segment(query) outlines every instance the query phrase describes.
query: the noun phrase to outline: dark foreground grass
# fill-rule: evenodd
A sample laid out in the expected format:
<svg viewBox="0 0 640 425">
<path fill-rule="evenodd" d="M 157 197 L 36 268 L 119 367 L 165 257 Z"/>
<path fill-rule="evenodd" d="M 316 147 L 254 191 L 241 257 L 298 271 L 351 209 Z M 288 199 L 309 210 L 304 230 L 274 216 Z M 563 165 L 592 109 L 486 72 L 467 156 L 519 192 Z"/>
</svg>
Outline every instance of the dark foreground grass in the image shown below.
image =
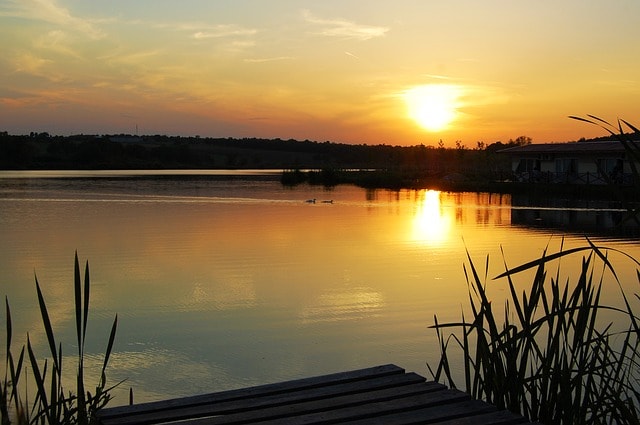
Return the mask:
<svg viewBox="0 0 640 425">
<path fill-rule="evenodd" d="M 469 256 L 465 271 L 469 288 L 471 317 L 454 323 L 441 323 L 435 317 L 435 326 L 441 350 L 440 361 L 430 370 L 435 379 L 457 388 L 451 364 L 462 356 L 464 388 L 474 397 L 525 416 L 530 419 L 549 424 L 617 424 L 640 423 L 640 406 L 639 321 L 607 255 L 611 249 L 596 246 L 589 241 L 588 246 L 549 254 L 545 252 L 540 258 L 515 268 L 508 269 L 494 279 L 506 281 L 510 294 L 502 311 L 497 311 L 486 293 L 488 263 L 483 278 Z M 580 274 L 562 282 L 559 264 L 555 275 L 548 274 L 548 265 L 563 258 L 582 254 Z M 612 277 L 620 293 L 620 306 L 604 306 L 600 299 L 605 275 Z M 528 289 L 520 293 L 514 280 L 515 275 L 526 270 L 536 270 L 533 280 L 525 285 Z M 640 262 L 627 256 L 637 270 Z"/>
<path fill-rule="evenodd" d="M 85 267 L 84 283 L 81 278 L 77 252 L 75 257 L 74 278 L 76 333 L 78 350 L 77 357 L 77 369 L 75 391 L 69 391 L 62 386 L 63 354 L 62 345 L 56 341 L 43 294 L 37 278 L 35 283 L 42 321 L 47 338 L 50 360 L 39 362 L 28 335 L 26 345 L 22 346 L 17 357 L 12 354 L 12 322 L 9 302 L 6 298 L 6 347 L 5 376 L 0 385 L 0 405 L 1 425 L 14 424 L 88 424 L 94 422 L 96 412 L 107 404 L 111 399 L 110 391 L 116 386 L 107 387 L 106 370 L 114 342 L 117 326 L 117 316 L 115 317 L 108 340 L 100 377 L 93 392 L 86 388 L 84 376 L 84 346 L 87 332 L 90 292 L 90 282 L 88 261 Z M 27 361 L 30 366 L 30 376 L 26 372 Z M 35 396 L 28 390 L 35 387 Z M 33 401 L 29 402 L 29 396 L 33 396 Z"/>
</svg>

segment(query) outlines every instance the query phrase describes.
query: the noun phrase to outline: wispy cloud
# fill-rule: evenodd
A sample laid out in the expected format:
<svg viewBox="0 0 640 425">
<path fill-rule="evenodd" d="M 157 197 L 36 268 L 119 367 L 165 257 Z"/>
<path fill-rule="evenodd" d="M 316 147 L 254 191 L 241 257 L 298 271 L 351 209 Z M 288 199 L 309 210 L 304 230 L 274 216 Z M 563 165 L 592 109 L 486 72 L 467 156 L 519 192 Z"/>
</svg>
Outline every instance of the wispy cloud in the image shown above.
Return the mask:
<svg viewBox="0 0 640 425">
<path fill-rule="evenodd" d="M 35 41 L 35 47 L 45 51 L 54 52 L 67 56 L 76 58 L 80 58 L 80 54 L 74 50 L 71 46 L 73 42 L 71 38 L 67 32 L 60 30 L 52 30 L 41 36 Z"/>
<path fill-rule="evenodd" d="M 287 60 L 293 59 L 292 57 L 286 56 L 279 56 L 281 57 L 260 58 L 253 58 L 244 59 L 244 62 L 251 63 L 260 63 L 271 62 Z"/>
<path fill-rule="evenodd" d="M 162 52 L 160 49 L 154 49 L 152 50 L 143 50 L 131 52 L 125 52 L 118 50 L 109 53 L 98 57 L 98 59 L 104 61 L 109 64 L 132 65 L 143 63 L 148 63 L 150 59 L 160 56 Z"/>
<path fill-rule="evenodd" d="M 68 30 L 80 32 L 94 39 L 98 39 L 104 36 L 103 32 L 98 28 L 94 24 L 90 19 L 75 16 L 66 8 L 59 5 L 56 0 L 4 0 L 0 5 L 0 16 L 48 22 L 63 27 Z"/>
<path fill-rule="evenodd" d="M 193 33 L 193 38 L 198 39 L 222 38 L 229 37 L 246 37 L 255 35 L 257 32 L 257 30 L 249 28 L 245 28 L 234 25 L 216 25 L 216 26 L 201 29 Z"/>
<path fill-rule="evenodd" d="M 127 24 L 138 26 L 145 26 L 156 29 L 170 31 L 185 33 L 195 40 L 220 39 L 250 39 L 258 33 L 257 29 L 245 27 L 234 24 L 224 24 L 212 25 L 204 23 L 194 22 L 178 22 L 174 23 L 168 22 L 155 22 L 131 21 Z"/>
<path fill-rule="evenodd" d="M 464 95 L 461 99 L 461 105 L 469 107 L 482 107 L 490 105 L 496 105 L 507 104 L 511 98 L 504 87 L 493 85 L 475 85 L 471 84 L 464 86 Z"/>
<path fill-rule="evenodd" d="M 425 77 L 429 78 L 427 79 L 444 80 L 452 80 L 453 78 L 448 76 L 436 74 L 425 74 Z"/>
<path fill-rule="evenodd" d="M 388 27 L 362 25 L 349 21 L 341 19 L 325 19 L 314 16 L 310 11 L 304 10 L 302 14 L 305 21 L 319 28 L 317 33 L 324 36 L 361 40 L 363 41 L 384 36 L 389 31 Z"/>
<path fill-rule="evenodd" d="M 37 57 L 30 53 L 22 53 L 12 59 L 13 68 L 14 72 L 25 73 L 36 75 L 42 75 L 43 73 L 42 69 L 47 65 L 51 63 L 51 61 L 43 58 Z"/>
</svg>

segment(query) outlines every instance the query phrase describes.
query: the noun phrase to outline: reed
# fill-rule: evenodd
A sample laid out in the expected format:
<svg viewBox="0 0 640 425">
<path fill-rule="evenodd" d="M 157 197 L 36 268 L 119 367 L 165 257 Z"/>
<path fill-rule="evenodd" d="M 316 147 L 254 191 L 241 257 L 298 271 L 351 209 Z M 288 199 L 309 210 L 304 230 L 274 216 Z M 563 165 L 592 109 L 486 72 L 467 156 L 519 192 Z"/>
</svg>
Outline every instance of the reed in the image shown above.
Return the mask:
<svg viewBox="0 0 640 425">
<path fill-rule="evenodd" d="M 482 277 L 468 253 L 465 269 L 472 315 L 468 321 L 463 313 L 461 322 L 440 323 L 435 316 L 435 325 L 441 352 L 437 366 L 429 368 L 435 380 L 457 387 L 452 370 L 453 355 L 461 355 L 465 390 L 475 397 L 543 423 L 566 424 L 584 424 L 640 423 L 640 323 L 607 255 L 613 249 L 598 247 L 588 240 L 588 246 L 547 254 L 546 249 L 540 258 L 517 267 L 509 269 L 493 279 L 506 279 L 510 294 L 505 303 L 503 315 L 497 314 L 487 292 L 487 273 Z M 572 282 L 568 279 L 562 283 L 559 264 L 555 275 L 550 275 L 547 270 L 551 262 L 582 253 L 580 272 Z M 621 307 L 603 305 L 600 299 L 605 273 L 612 276 L 621 294 Z M 527 291 L 518 292 L 514 277 L 525 270 L 536 270 Z M 600 317 L 603 312 L 615 316 L 615 321 L 607 322 Z M 638 271 L 640 262 L 628 256 Z M 446 333 L 452 328 L 458 332 Z"/>
<path fill-rule="evenodd" d="M 85 342 L 87 335 L 90 293 L 90 278 L 88 261 L 85 266 L 83 281 L 76 251 L 74 269 L 75 319 L 78 352 L 75 391 L 67 391 L 63 386 L 63 357 L 62 344 L 56 341 L 45 300 L 37 276 L 35 282 L 41 317 L 49 349 L 50 359 L 39 362 L 28 334 L 26 345 L 21 346 L 17 360 L 12 353 L 12 320 L 8 298 L 5 299 L 6 311 L 6 355 L 4 380 L 0 384 L 0 412 L 2 416 L 2 425 L 9 425 L 13 421 L 18 424 L 34 424 L 38 423 L 57 424 L 78 424 L 85 425 L 94 422 L 97 411 L 106 405 L 111 399 L 110 391 L 118 385 L 107 387 L 106 370 L 115 339 L 117 324 L 117 314 L 114 319 L 107 344 L 99 381 L 92 392 L 86 388 L 84 374 Z M 35 385 L 33 401 L 29 403 L 29 393 L 20 389 L 28 386 L 25 370 L 27 361 L 31 368 L 31 379 Z"/>
</svg>

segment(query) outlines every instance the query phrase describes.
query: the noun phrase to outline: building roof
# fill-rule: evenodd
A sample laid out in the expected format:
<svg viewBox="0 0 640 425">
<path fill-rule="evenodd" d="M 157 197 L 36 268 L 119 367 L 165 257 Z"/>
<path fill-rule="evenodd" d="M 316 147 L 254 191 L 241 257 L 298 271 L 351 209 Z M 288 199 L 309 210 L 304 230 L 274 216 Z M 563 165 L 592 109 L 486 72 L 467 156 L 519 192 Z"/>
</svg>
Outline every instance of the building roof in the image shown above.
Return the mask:
<svg viewBox="0 0 640 425">
<path fill-rule="evenodd" d="M 618 141 L 583 141 L 579 142 L 531 144 L 520 146 L 512 147 L 500 150 L 501 153 L 514 154 L 536 154 L 559 153 L 623 153 L 625 149 L 622 143 Z M 640 142 L 637 141 L 633 144 L 640 145 Z"/>
</svg>

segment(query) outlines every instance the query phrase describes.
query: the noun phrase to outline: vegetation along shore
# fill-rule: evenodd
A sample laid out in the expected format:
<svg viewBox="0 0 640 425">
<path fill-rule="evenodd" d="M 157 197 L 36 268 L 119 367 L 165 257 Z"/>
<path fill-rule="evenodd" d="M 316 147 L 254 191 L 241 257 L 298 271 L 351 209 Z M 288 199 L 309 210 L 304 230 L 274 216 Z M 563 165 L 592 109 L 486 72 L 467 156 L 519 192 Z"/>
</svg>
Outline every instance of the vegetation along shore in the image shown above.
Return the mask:
<svg viewBox="0 0 640 425">
<path fill-rule="evenodd" d="M 438 146 L 351 145 L 342 143 L 252 138 L 241 139 L 161 136 L 101 135 L 53 136 L 47 133 L 32 133 L 28 135 L 10 135 L 6 132 L 0 132 L 0 170 L 48 170 L 155 169 L 281 169 L 281 182 L 286 185 L 305 183 L 333 186 L 339 184 L 354 184 L 365 188 L 412 189 L 424 188 L 447 191 L 463 191 L 505 193 L 526 193 L 535 196 L 572 196 L 606 199 L 613 195 L 605 185 L 544 184 L 514 181 L 511 157 L 503 152 L 507 148 L 530 145 L 532 141 L 529 137 L 521 136 L 507 142 L 479 143 L 471 148 L 458 141 L 455 148 L 445 148 L 441 142 Z M 636 191 L 622 187 L 624 198 L 637 198 Z M 580 142 L 614 139 L 605 137 Z"/>
</svg>

